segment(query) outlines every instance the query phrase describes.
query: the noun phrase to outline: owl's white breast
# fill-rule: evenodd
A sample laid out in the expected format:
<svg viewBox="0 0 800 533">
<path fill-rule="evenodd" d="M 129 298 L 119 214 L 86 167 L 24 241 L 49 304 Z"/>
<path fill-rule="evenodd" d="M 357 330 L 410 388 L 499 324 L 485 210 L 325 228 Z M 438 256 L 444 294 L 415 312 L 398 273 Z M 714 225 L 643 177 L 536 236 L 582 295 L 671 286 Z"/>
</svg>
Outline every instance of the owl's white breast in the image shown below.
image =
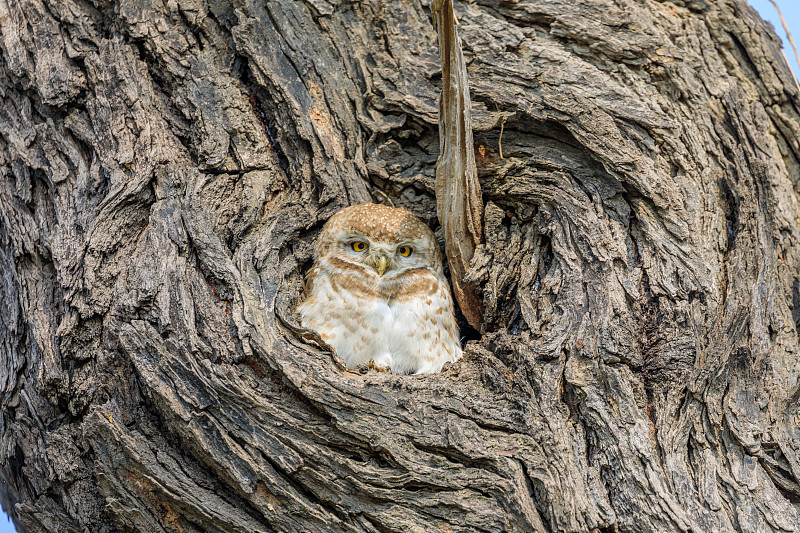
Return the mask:
<svg viewBox="0 0 800 533">
<path fill-rule="evenodd" d="M 314 279 L 312 293 L 298 308 L 304 326 L 318 331 L 324 340 L 333 346 L 348 368 L 354 368 L 373 360 L 377 366 L 385 366 L 398 373 L 426 373 L 439 371 L 445 362 L 457 359 L 461 354 L 448 285 L 428 270 L 419 275 L 430 278 L 427 287 L 432 290 L 417 294 L 379 287 L 363 288 L 363 284 L 349 284 L 340 277 L 335 283 L 323 268 Z M 391 298 L 386 293 L 396 296 Z"/>
</svg>

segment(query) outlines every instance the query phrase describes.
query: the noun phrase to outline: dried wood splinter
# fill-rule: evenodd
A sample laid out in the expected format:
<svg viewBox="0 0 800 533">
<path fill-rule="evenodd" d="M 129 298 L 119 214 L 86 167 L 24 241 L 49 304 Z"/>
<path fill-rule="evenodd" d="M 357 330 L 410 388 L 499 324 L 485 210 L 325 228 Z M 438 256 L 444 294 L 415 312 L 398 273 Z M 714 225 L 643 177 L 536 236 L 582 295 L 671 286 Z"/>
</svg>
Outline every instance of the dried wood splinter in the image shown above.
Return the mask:
<svg viewBox="0 0 800 533">
<path fill-rule="evenodd" d="M 470 97 L 465 63 L 460 40 L 457 34 L 452 0 L 435 0 L 431 6 L 438 33 L 439 48 L 442 64 L 442 88 L 439 113 L 440 155 L 437 163 L 435 188 L 438 218 L 443 229 L 446 253 L 450 266 L 455 297 L 467 321 L 476 329 L 480 329 L 482 313 L 481 304 L 472 286 L 463 280 L 472 257 L 482 238 L 482 214 L 483 208 L 474 155 L 470 113 Z"/>
</svg>

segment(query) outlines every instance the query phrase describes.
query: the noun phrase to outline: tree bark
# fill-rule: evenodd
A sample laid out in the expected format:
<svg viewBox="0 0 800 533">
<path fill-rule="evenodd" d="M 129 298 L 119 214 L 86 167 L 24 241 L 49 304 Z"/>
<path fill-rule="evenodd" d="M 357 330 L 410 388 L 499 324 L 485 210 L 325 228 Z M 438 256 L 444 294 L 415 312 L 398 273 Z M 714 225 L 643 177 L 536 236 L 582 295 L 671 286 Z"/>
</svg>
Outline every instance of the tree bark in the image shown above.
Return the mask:
<svg viewBox="0 0 800 533">
<path fill-rule="evenodd" d="M 476 156 L 485 207 L 484 236 L 467 274 L 484 306 L 481 334 L 462 323 L 466 355 L 437 375 L 352 374 L 300 328 L 293 314 L 315 234 L 333 212 L 352 203 L 390 199 L 437 227 L 434 188 L 441 67 L 428 2 L 207 0 L 161 1 L 15 0 L 0 3 L 0 454 L 3 502 L 22 532 L 415 531 L 775 532 L 800 530 L 800 210 L 799 94 L 774 32 L 743 0 L 479 0 L 455 5 L 470 80 Z"/>
</svg>

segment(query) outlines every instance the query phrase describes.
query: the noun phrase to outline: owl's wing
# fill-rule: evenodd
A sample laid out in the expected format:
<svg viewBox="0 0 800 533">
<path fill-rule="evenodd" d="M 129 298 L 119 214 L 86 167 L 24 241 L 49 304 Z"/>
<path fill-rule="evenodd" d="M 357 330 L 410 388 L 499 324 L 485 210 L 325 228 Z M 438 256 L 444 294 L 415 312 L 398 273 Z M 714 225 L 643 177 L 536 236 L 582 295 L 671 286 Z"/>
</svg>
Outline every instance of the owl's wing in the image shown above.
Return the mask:
<svg viewBox="0 0 800 533">
<path fill-rule="evenodd" d="M 313 290 L 313 286 L 314 280 L 319 273 L 321 269 L 317 266 L 315 266 L 306 273 L 304 280 L 304 293 L 307 297 L 311 295 Z"/>
</svg>

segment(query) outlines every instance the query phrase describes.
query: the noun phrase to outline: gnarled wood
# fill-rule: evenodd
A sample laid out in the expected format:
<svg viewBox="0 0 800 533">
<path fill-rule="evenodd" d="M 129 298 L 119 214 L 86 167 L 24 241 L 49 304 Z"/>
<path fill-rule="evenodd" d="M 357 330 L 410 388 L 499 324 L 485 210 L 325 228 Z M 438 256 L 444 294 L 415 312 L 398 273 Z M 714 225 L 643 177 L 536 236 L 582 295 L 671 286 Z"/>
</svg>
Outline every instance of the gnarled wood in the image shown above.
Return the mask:
<svg viewBox="0 0 800 533">
<path fill-rule="evenodd" d="M 388 197 L 433 225 L 440 61 L 429 6 L 419 2 L 193 0 L 170 2 L 21 0 L 0 3 L 0 444 L 4 501 L 26 531 L 623 531 L 793 531 L 800 522 L 800 359 L 800 266 L 798 94 L 773 31 L 742 1 L 481 0 L 455 4 L 471 88 L 476 161 L 485 203 L 484 237 L 467 274 L 483 306 L 482 336 L 468 341 L 464 357 L 435 376 L 349 374 L 300 327 L 292 313 L 316 233 L 330 214 L 351 203 Z M 503 160 L 496 151 L 503 118 Z"/>
<path fill-rule="evenodd" d="M 433 0 L 431 7 L 438 34 L 438 41 L 442 67 L 442 90 L 439 105 L 439 138 L 440 154 L 437 162 L 435 195 L 437 206 L 437 214 L 445 242 L 445 248 L 452 276 L 453 291 L 460 308 L 470 325 L 476 329 L 480 329 L 482 315 L 481 302 L 477 297 L 473 286 L 464 279 L 476 249 L 481 243 L 482 213 L 483 207 L 474 154 L 469 89 L 461 42 L 457 33 L 452 0 Z"/>
</svg>

